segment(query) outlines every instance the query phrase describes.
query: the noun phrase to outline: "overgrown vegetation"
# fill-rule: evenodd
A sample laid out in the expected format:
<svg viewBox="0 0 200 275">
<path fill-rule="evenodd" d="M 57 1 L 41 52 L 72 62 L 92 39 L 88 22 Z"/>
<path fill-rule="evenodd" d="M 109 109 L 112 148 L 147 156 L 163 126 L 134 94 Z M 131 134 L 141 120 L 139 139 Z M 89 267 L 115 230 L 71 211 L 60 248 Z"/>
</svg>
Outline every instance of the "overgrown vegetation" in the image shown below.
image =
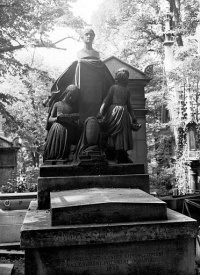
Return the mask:
<svg viewBox="0 0 200 275">
<path fill-rule="evenodd" d="M 147 120 L 148 162 L 151 183 L 151 187 L 156 189 L 160 195 L 165 195 L 171 193 L 173 187 L 179 186 L 183 190 L 188 183 L 187 172 L 190 166 L 187 162 L 188 158 L 188 147 L 186 135 L 187 133 L 186 126 L 190 119 L 194 119 L 197 123 L 197 129 L 199 126 L 199 111 L 197 106 L 199 106 L 199 69 L 198 44 L 196 33 L 196 29 L 199 21 L 199 1 L 195 0 L 184 1 L 180 0 L 176 1 L 172 0 L 160 1 L 151 0 L 149 1 L 138 0 L 140 1 L 124 0 L 120 1 L 110 0 L 106 0 L 102 4 L 93 17 L 93 22 L 97 32 L 98 46 L 104 57 L 114 55 L 136 67 L 142 70 L 146 66 L 150 64 L 154 64 L 154 78 L 146 88 L 147 107 L 148 111 Z M 173 51 L 176 66 L 169 77 L 166 73 L 164 63 L 164 45 L 163 47 L 166 15 L 171 12 L 170 27 L 174 42 Z M 194 111 L 191 117 L 187 117 L 187 103 L 186 98 L 179 98 L 181 92 L 184 86 L 189 87 L 193 105 L 192 107 Z"/>
<path fill-rule="evenodd" d="M 66 27 L 66 31 L 66 35 L 61 39 L 62 41 L 72 37 L 67 30 L 71 28 L 76 31 L 80 30 L 85 23 L 80 17 L 75 17 L 69 5 L 77 0 L 61 0 L 51 1 L 45 0 L 39 1 L 35 0 L 31 1 L 15 0 L 2 0 L 0 4 L 0 22 L 1 26 L 0 35 L 0 56 L 1 60 L 0 69 L 0 83 L 1 87 L 0 96 L 0 112 L 6 119 L 5 132 L 11 139 L 16 136 L 20 137 L 22 141 L 22 148 L 19 154 L 19 168 L 23 165 L 23 169 L 30 166 L 38 167 L 41 162 L 42 154 L 46 135 L 45 128 L 47 112 L 43 105 L 44 100 L 48 97 L 54 79 L 45 66 L 42 66 L 43 59 L 35 57 L 35 62 L 32 62 L 33 57 L 28 58 L 32 61 L 21 60 L 19 56 L 15 54 L 22 49 L 41 48 L 60 50 L 59 41 L 51 41 L 51 32 L 59 27 Z"/>
<path fill-rule="evenodd" d="M 192 117 L 197 124 L 196 136 L 199 141 L 199 75 L 200 61 L 198 55 L 198 38 L 195 34 L 199 19 L 199 0 L 164 0 L 151 0 L 147 1 L 141 0 L 105 0 L 93 16 L 93 25 L 96 35 L 96 47 L 101 53 L 102 59 L 114 55 L 141 70 L 149 64 L 154 64 L 154 78 L 146 88 L 147 107 L 148 111 L 147 120 L 147 130 L 149 170 L 152 188 L 158 189 L 161 195 L 168 194 L 173 187 L 187 181 L 186 172 L 188 168 L 187 161 L 187 124 L 190 117 L 187 118 L 186 93 L 190 88 L 194 111 Z M 15 52 L 28 47 L 43 48 L 59 48 L 59 43 L 50 40 L 49 32 L 58 26 L 64 26 L 72 28 L 76 31 L 83 27 L 84 23 L 80 18 L 74 17 L 69 5 L 74 0 L 38 1 L 34 0 L 30 1 L 16 0 L 11 1 L 3 0 L 0 5 L 0 21 L 1 25 L 0 48 L 1 63 L 0 68 L 0 111 L 7 118 L 6 134 L 12 137 L 16 135 L 21 137 L 23 144 L 19 157 L 19 162 L 22 170 L 31 165 L 36 167 L 39 165 L 45 138 L 45 131 L 46 111 L 41 103 L 47 97 L 51 86 L 54 79 L 47 69 L 41 72 L 39 64 L 43 61 L 25 63 L 16 58 Z M 164 64 L 164 46 L 163 48 L 166 15 L 167 11 L 171 13 L 172 17 L 170 25 L 174 40 L 173 50 L 177 68 L 171 72 L 170 77 L 166 75 Z M 176 83 L 179 88 L 176 92 L 172 83 Z M 65 39 L 72 36 L 66 34 Z"/>
</svg>

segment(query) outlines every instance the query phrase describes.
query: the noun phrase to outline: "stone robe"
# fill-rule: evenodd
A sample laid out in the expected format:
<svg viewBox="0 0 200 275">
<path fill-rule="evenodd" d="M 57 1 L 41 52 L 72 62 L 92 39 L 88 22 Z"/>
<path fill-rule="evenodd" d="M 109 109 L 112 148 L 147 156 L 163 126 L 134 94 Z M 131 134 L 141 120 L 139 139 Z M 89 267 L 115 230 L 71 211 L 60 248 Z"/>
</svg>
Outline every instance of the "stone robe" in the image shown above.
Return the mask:
<svg viewBox="0 0 200 275">
<path fill-rule="evenodd" d="M 80 127 L 78 128 L 82 131 L 84 123 L 87 118 L 91 116 L 97 116 L 101 105 L 109 89 L 113 84 L 114 80 L 110 72 L 104 63 L 98 58 L 84 58 L 73 62 L 56 81 L 53 85 L 51 90 L 52 94 L 51 98 L 49 102 L 50 109 L 50 113 L 54 103 L 58 101 L 63 99 L 63 93 L 68 85 L 74 84 L 80 89 L 79 106 L 80 121 L 79 123 Z M 48 130 L 51 128 L 48 122 L 46 129 Z"/>
</svg>

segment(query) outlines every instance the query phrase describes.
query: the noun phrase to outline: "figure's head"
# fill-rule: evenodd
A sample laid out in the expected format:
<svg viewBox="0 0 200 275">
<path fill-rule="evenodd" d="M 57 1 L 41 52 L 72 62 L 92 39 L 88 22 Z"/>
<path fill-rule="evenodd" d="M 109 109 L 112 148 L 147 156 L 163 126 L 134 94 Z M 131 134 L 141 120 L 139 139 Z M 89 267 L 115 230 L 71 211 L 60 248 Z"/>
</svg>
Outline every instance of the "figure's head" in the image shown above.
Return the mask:
<svg viewBox="0 0 200 275">
<path fill-rule="evenodd" d="M 73 103 L 77 101 L 79 95 L 79 91 L 78 87 L 72 84 L 73 85 L 69 85 L 66 89 L 64 93 L 65 93 L 64 96 L 64 101 L 67 102 Z"/>
<path fill-rule="evenodd" d="M 128 84 L 129 75 L 129 71 L 128 70 L 124 68 L 120 68 L 116 73 L 115 75 L 115 79 L 117 83 L 120 83 L 126 85 Z"/>
<path fill-rule="evenodd" d="M 85 28 L 81 33 L 81 37 L 84 43 L 89 44 L 87 43 L 92 43 L 94 39 L 95 35 L 94 30 L 90 28 Z"/>
</svg>

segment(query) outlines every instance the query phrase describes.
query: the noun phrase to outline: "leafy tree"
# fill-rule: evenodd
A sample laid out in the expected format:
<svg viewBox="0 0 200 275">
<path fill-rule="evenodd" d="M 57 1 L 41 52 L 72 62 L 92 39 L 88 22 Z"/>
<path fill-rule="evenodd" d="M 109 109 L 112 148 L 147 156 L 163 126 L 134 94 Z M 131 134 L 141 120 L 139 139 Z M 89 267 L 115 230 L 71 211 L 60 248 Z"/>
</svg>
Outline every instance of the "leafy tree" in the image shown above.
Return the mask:
<svg viewBox="0 0 200 275">
<path fill-rule="evenodd" d="M 52 83 L 50 79 L 46 73 L 40 74 L 37 70 L 27 71 L 26 77 L 21 78 L 20 75 L 10 76 L 12 75 L 7 74 L 2 81 L 1 85 L 2 93 L 8 96 L 12 96 L 14 93 L 15 97 L 12 101 L 4 103 L 6 111 L 10 114 L 7 117 L 7 127 L 5 130 L 7 135 L 11 136 L 14 135 L 18 135 L 22 140 L 22 146 L 26 148 L 27 154 L 31 157 L 32 161 L 32 165 L 37 166 L 39 165 L 39 158 L 42 152 L 45 139 L 45 135 L 46 111 L 42 103 L 47 97 Z"/>
<path fill-rule="evenodd" d="M 178 47 L 183 45 L 183 40 L 182 36 L 191 35 L 195 33 L 198 20 L 198 14 L 199 0 L 190 0 L 186 2 L 179 0 L 165 0 L 167 1 L 151 0 L 147 1 L 141 0 L 124 0 L 120 1 L 110 0 L 106 0 L 101 5 L 92 18 L 98 38 L 98 47 L 107 58 L 111 53 L 122 59 L 138 66 L 142 66 L 147 58 L 150 60 L 159 61 L 163 59 L 163 49 L 164 35 L 163 35 L 165 23 L 166 11 L 163 7 L 167 2 L 173 17 L 171 27 L 176 38 Z"/>
<path fill-rule="evenodd" d="M 20 0 L 2 0 L 0 6 L 0 12 L 1 36 L 0 41 L 1 45 L 0 49 L 0 53 L 10 52 L 14 50 L 23 48 L 27 47 L 31 45 L 37 47 L 56 47 L 56 43 L 51 42 L 49 38 L 49 32 L 56 26 L 65 26 L 70 27 L 76 30 L 82 27 L 84 22 L 80 17 L 75 17 L 70 9 L 70 2 L 75 2 L 76 0 L 31 0 L 26 1 Z"/>
<path fill-rule="evenodd" d="M 77 0 L 2 0 L 0 4 L 0 22 L 1 26 L 0 35 L 0 56 L 1 60 L 0 71 L 0 82 L 1 86 L 0 97 L 0 112 L 7 118 L 6 130 L 6 134 L 12 137 L 16 135 L 20 136 L 23 142 L 23 149 L 22 158 L 25 162 L 35 166 L 39 164 L 39 157 L 41 154 L 44 143 L 45 137 L 46 109 L 41 104 L 48 96 L 53 80 L 46 72 L 39 69 L 34 68 L 19 59 L 16 59 L 16 51 L 22 49 L 26 49 L 30 47 L 41 48 L 49 48 L 60 49 L 58 43 L 72 36 L 67 34 L 59 41 L 51 41 L 50 34 L 56 27 L 62 27 L 71 28 L 77 31 L 84 26 L 85 22 L 79 17 L 75 17 L 71 10 L 70 4 Z"/>
<path fill-rule="evenodd" d="M 153 181 L 158 183 L 165 172 L 170 181 L 174 176 L 174 163 L 175 152 L 171 151 L 172 143 L 175 144 L 173 126 L 169 120 L 170 116 L 169 113 L 177 108 L 177 103 L 174 96 L 171 92 L 171 88 L 166 77 L 163 63 L 164 57 L 164 49 L 163 45 L 164 39 L 165 23 L 167 7 L 172 16 L 170 23 L 171 31 L 175 42 L 173 48 L 175 57 L 180 66 L 179 71 L 174 72 L 174 76 L 179 84 L 189 78 L 193 79 L 193 87 L 198 82 L 194 75 L 199 76 L 199 63 L 196 59 L 197 55 L 197 44 L 193 36 L 195 33 L 198 22 L 199 0 L 193 0 L 186 1 L 180 0 L 168 0 L 164 1 L 158 0 L 151 0 L 147 1 L 141 0 L 124 0 L 120 1 L 110 0 L 106 0 L 102 4 L 93 17 L 93 22 L 97 35 L 97 45 L 102 53 L 103 57 L 114 55 L 138 68 L 142 68 L 147 64 L 154 64 L 154 78 L 146 88 L 147 106 L 148 110 L 147 121 L 147 131 L 148 139 L 150 171 Z M 179 119 L 172 123 L 179 123 Z M 162 152 L 165 152 L 164 156 Z"/>
<path fill-rule="evenodd" d="M 77 0 L 29 0 L 25 1 L 21 0 L 2 0 L 0 4 L 0 23 L 1 27 L 0 34 L 0 56 L 1 60 L 0 69 L 0 75 L 3 76 L 8 73 L 12 75 L 19 75 L 23 78 L 27 71 L 33 69 L 26 64 L 21 64 L 20 60 L 15 58 L 14 51 L 21 49 L 31 47 L 38 47 L 53 48 L 60 49 L 56 46 L 60 41 L 71 37 L 71 35 L 67 35 L 60 40 L 55 42 L 52 42 L 49 35 L 52 30 L 58 26 L 63 26 L 71 28 L 77 31 L 78 29 L 82 28 L 85 23 L 80 17 L 74 17 L 69 5 Z M 0 95 L 0 112 L 6 115 L 10 115 L 5 108 L 4 103 L 14 99 L 13 94 L 8 95 L 1 90 Z"/>
</svg>

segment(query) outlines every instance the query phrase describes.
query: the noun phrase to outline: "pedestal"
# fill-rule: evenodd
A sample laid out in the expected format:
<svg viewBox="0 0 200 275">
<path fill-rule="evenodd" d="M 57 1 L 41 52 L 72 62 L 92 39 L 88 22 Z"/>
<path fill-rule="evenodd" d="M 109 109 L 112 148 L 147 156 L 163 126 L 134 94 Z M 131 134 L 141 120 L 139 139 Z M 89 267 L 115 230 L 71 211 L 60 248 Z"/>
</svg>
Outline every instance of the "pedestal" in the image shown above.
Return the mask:
<svg viewBox="0 0 200 275">
<path fill-rule="evenodd" d="M 195 256 L 194 241 L 196 230 L 196 221 L 183 215 L 168 209 L 167 214 L 167 220 L 156 221 L 103 224 L 73 225 L 67 226 L 51 226 L 51 215 L 49 211 L 45 210 L 37 211 L 37 202 L 32 202 L 23 224 L 21 235 L 21 245 L 25 252 L 25 275 L 38 275 L 89 274 L 93 275 L 118 274 L 125 275 L 130 274 L 147 275 L 167 275 L 171 274 L 176 275 L 194 275 Z"/>
</svg>

